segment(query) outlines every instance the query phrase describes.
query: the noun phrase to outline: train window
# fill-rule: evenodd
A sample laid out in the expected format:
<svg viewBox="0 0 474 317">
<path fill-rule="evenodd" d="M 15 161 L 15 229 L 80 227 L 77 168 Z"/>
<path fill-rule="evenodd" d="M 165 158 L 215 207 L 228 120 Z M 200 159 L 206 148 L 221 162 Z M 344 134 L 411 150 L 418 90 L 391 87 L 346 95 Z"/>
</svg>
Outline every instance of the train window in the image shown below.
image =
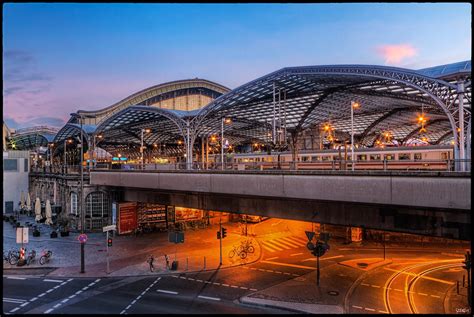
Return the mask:
<svg viewBox="0 0 474 317">
<path fill-rule="evenodd" d="M 379 154 L 371 154 L 370 156 L 370 160 L 379 160 L 381 159 L 381 155 Z"/>
<path fill-rule="evenodd" d="M 393 160 L 395 159 L 395 155 L 393 154 L 385 154 L 384 156 L 384 160 Z"/>
<path fill-rule="evenodd" d="M 363 154 L 365 155 L 357 155 L 357 160 L 360 161 L 366 161 L 367 159 L 367 155 Z"/>
<path fill-rule="evenodd" d="M 313 156 L 312 158 L 311 156 L 311 161 L 314 162 L 321 161 L 321 158 L 317 156 Z"/>
<path fill-rule="evenodd" d="M 302 161 L 305 162 L 309 161 L 309 156 L 302 156 Z"/>
<path fill-rule="evenodd" d="M 414 160 L 421 160 L 422 158 L 422 153 L 414 153 Z"/>
<path fill-rule="evenodd" d="M 322 157 L 322 161 L 327 161 L 331 160 L 331 156 L 322 156 L 321 159 Z"/>
<path fill-rule="evenodd" d="M 400 157 L 397 159 L 402 160 L 410 160 L 410 153 L 399 153 L 398 157 Z"/>
<path fill-rule="evenodd" d="M 444 160 L 448 160 L 449 158 L 448 152 L 442 152 L 441 155 L 441 159 Z"/>
</svg>

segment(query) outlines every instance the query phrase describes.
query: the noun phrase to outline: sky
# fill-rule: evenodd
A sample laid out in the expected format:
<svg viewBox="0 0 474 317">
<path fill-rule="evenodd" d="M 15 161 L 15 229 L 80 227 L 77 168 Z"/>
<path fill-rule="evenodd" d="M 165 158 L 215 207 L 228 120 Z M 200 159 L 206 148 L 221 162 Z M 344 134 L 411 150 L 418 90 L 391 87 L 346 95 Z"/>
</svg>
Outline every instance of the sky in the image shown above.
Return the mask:
<svg viewBox="0 0 474 317">
<path fill-rule="evenodd" d="M 417 69 L 467 60 L 471 60 L 471 3 L 414 3 L 392 4 L 388 3 L 278 4 L 147 4 L 29 3 L 3 3 L 3 118 L 8 126 L 15 129 L 39 125 L 62 127 L 70 117 L 70 113 L 80 110 L 95 110 L 109 106 L 136 92 L 158 84 L 181 79 L 201 78 L 216 82 L 232 89 L 284 67 L 309 65 L 354 64 L 384 65 Z"/>
</svg>

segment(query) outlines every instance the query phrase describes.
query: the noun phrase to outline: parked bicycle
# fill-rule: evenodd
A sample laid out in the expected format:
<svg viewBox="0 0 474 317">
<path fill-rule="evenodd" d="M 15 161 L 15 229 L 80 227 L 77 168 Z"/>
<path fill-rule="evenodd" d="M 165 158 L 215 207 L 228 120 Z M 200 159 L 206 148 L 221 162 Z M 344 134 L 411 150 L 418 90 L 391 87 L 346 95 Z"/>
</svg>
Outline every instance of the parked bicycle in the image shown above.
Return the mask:
<svg viewBox="0 0 474 317">
<path fill-rule="evenodd" d="M 245 251 L 247 253 L 254 253 L 255 249 L 253 245 L 251 240 L 245 240 L 241 242 L 241 250 Z"/>
<path fill-rule="evenodd" d="M 233 258 L 236 254 L 242 259 L 245 259 L 247 256 L 247 252 L 240 246 L 238 247 L 234 245 L 232 250 L 229 253 L 229 258 Z"/>
<path fill-rule="evenodd" d="M 10 250 L 8 254 L 8 262 L 12 265 L 16 265 L 18 262 L 20 258 L 20 252 L 17 250 Z"/>
<path fill-rule="evenodd" d="M 50 250 L 43 250 L 42 256 L 40 257 L 40 261 L 39 261 L 41 265 L 43 265 L 49 261 L 52 256 L 52 251 Z"/>
<path fill-rule="evenodd" d="M 35 250 L 31 250 L 28 255 L 26 259 L 26 264 L 28 265 L 34 262 L 36 262 L 36 252 Z"/>
<path fill-rule="evenodd" d="M 154 267 L 153 263 L 154 261 L 154 257 L 151 253 L 147 260 L 148 265 L 149 263 L 150 271 L 152 272 L 154 271 Z"/>
</svg>

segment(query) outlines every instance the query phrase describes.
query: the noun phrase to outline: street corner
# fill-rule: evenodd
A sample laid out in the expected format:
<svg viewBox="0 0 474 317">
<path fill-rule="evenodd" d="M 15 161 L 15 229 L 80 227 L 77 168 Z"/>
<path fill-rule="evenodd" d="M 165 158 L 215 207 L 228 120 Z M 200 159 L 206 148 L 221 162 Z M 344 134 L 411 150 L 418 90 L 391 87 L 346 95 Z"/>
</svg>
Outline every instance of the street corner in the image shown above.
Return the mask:
<svg viewBox="0 0 474 317">
<path fill-rule="evenodd" d="M 338 262 L 338 264 L 345 266 L 354 268 L 365 271 L 369 271 L 378 267 L 390 264 L 393 262 L 391 259 L 375 258 L 364 258 L 362 259 L 356 259 Z"/>
<path fill-rule="evenodd" d="M 262 296 L 257 297 L 255 296 L 246 296 L 239 298 L 239 303 L 246 305 L 258 306 L 285 310 L 298 313 L 323 314 L 340 314 L 344 313 L 343 308 L 338 305 L 313 304 L 307 303 L 285 301 L 277 300 L 277 298 L 265 298 Z"/>
</svg>

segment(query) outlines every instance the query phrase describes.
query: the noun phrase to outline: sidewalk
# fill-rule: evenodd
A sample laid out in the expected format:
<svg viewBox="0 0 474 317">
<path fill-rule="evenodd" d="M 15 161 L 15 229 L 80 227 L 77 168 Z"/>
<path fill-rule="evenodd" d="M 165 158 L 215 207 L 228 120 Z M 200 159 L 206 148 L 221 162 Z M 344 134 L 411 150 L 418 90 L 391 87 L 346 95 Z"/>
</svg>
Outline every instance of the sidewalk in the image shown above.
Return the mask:
<svg viewBox="0 0 474 317">
<path fill-rule="evenodd" d="M 137 237 L 133 236 L 113 236 L 113 246 L 109 248 L 109 262 L 110 274 L 107 274 L 106 233 L 90 233 L 85 247 L 85 273 L 80 273 L 80 244 L 77 240 L 78 233 L 73 233 L 68 237 L 60 237 L 53 239 L 49 238 L 50 227 L 45 225 L 40 225 L 43 231 L 40 237 L 33 237 L 30 229 L 29 242 L 26 246 L 28 251 L 34 249 L 38 252 L 44 249 L 52 250 L 53 254 L 52 260 L 45 266 L 57 268 L 46 275 L 51 276 L 92 277 L 113 276 L 151 275 L 199 271 L 219 268 L 220 259 L 219 248 L 219 241 L 216 237 L 219 225 L 214 225 L 205 229 L 185 231 L 185 242 L 181 244 L 168 243 L 168 232 L 145 234 Z M 228 228 L 228 235 L 223 241 L 223 260 L 221 268 L 251 263 L 259 259 L 262 250 L 256 241 L 252 239 L 255 250 L 254 254 L 249 253 L 247 258 L 242 260 L 236 256 L 231 259 L 227 256 L 233 245 L 237 245 L 246 238 L 238 234 L 237 223 L 226 223 L 225 227 Z M 3 247 L 5 251 L 13 247 L 17 248 L 15 231 L 10 224 L 3 222 L 4 240 Z M 22 267 L 12 266 L 4 263 L 4 268 L 27 272 L 36 267 L 41 268 L 38 262 L 39 257 L 37 254 L 37 263 Z M 173 260 L 178 260 L 178 270 L 172 272 L 166 268 L 165 253 L 169 256 L 170 265 Z M 154 272 L 150 272 L 149 265 L 146 261 L 151 253 L 155 256 Z M 23 225 L 25 221 L 35 222 L 32 218 L 22 216 L 20 220 Z"/>
</svg>

